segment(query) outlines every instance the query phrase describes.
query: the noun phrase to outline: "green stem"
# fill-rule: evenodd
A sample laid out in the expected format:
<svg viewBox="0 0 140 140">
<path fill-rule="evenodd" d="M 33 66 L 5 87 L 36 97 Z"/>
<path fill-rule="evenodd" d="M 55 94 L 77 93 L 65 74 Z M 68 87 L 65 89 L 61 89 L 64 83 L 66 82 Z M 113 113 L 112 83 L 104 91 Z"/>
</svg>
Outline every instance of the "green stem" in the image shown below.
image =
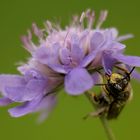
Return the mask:
<svg viewBox="0 0 140 140">
<path fill-rule="evenodd" d="M 101 121 L 105 131 L 108 138 L 108 140 L 115 140 L 115 138 L 111 128 L 109 127 L 108 120 L 103 116 L 104 117 L 100 117 L 100 121 Z"/>
<path fill-rule="evenodd" d="M 106 134 L 108 138 L 108 140 L 115 140 L 115 138 L 111 128 L 109 127 L 108 120 L 104 117 L 106 116 L 103 116 L 99 117 L 102 124 L 104 128 Z M 93 98 L 89 92 L 86 92 L 85 94 L 88 99 L 94 108 L 96 109 L 96 107 L 94 103 Z"/>
</svg>

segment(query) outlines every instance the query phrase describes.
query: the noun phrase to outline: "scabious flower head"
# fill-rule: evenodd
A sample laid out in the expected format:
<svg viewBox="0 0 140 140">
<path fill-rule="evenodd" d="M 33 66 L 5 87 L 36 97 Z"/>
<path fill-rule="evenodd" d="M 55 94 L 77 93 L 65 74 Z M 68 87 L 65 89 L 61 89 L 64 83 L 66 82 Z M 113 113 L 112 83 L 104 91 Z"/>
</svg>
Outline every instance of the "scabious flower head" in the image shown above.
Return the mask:
<svg viewBox="0 0 140 140">
<path fill-rule="evenodd" d="M 126 56 L 123 54 L 125 49 L 125 45 L 119 42 L 132 37 L 132 35 L 120 36 L 119 38 L 117 29 L 113 28 L 101 28 L 102 24 L 106 18 L 107 14 L 107 11 L 102 11 L 95 27 L 94 28 L 93 24 L 95 20 L 95 15 L 94 11 L 88 10 L 82 13 L 81 17 L 74 16 L 72 23 L 64 29 L 61 29 L 57 24 L 53 25 L 50 21 L 45 21 L 45 29 L 39 29 L 35 23 L 32 26 L 32 30 L 33 31 L 28 31 L 28 36 L 23 36 L 22 40 L 24 47 L 31 55 L 31 57 L 28 62 L 18 67 L 19 72 L 20 71 L 21 75 L 0 75 L 0 89 L 2 96 L 0 100 L 0 105 L 7 105 L 14 102 L 18 102 L 23 105 L 10 109 L 9 111 L 12 116 L 17 117 L 30 113 L 35 112 L 43 112 L 43 117 L 47 115 L 54 107 L 57 101 L 57 95 L 58 89 L 64 86 L 66 92 L 70 95 L 77 95 L 81 94 L 90 89 L 94 87 L 99 78 L 99 74 L 96 74 L 94 70 L 99 67 L 103 67 L 104 71 L 109 74 L 112 72 L 112 68 L 116 63 L 120 62 L 127 66 L 140 66 L 140 57 L 132 56 Z M 39 39 L 38 43 L 33 43 L 32 36 L 32 32 Z M 91 72 L 92 69 L 94 72 Z"/>
</svg>

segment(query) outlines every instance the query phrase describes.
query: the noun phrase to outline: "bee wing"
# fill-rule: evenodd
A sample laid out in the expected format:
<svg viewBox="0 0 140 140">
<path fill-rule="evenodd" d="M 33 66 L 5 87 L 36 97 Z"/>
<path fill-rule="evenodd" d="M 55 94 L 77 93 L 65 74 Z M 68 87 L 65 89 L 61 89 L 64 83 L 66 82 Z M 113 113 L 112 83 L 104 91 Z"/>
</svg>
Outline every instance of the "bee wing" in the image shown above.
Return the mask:
<svg viewBox="0 0 140 140">
<path fill-rule="evenodd" d="M 122 103 L 115 101 L 111 103 L 107 114 L 107 119 L 112 119 L 117 118 L 120 113 L 124 107 L 125 105 L 124 101 L 123 103 Z"/>
<path fill-rule="evenodd" d="M 122 94 L 123 96 L 119 98 L 121 99 L 114 100 L 110 105 L 109 110 L 107 116 L 108 120 L 109 119 L 117 118 L 120 113 L 129 99 L 130 99 L 132 95 L 131 96 L 132 92 L 129 90 L 131 89 L 127 90 L 129 89 L 126 90 L 121 92 L 121 96 Z M 130 88 L 130 87 L 131 86 L 127 87 Z"/>
<path fill-rule="evenodd" d="M 130 83 L 129 83 L 126 90 L 129 91 L 129 95 L 128 102 L 132 100 L 133 96 L 133 90 Z"/>
</svg>

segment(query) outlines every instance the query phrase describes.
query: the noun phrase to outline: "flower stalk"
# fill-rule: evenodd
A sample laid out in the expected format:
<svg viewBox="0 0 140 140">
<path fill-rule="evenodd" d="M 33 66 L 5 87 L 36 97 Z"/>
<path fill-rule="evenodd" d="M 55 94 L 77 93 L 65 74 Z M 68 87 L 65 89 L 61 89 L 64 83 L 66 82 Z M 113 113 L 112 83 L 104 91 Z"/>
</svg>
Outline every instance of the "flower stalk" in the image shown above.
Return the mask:
<svg viewBox="0 0 140 140">
<path fill-rule="evenodd" d="M 101 122 L 103 126 L 108 139 L 109 140 L 116 140 L 111 128 L 110 127 L 108 123 L 108 121 L 103 114 L 100 118 L 99 116 Z M 85 94 L 88 99 L 94 108 L 96 109 L 96 105 L 95 105 L 92 97 L 90 93 L 89 92 L 85 92 Z"/>
<path fill-rule="evenodd" d="M 106 134 L 108 138 L 108 140 L 115 140 L 115 137 L 113 133 L 111 128 L 109 127 L 108 120 L 103 116 L 99 118 L 101 119 L 100 120 L 104 128 Z"/>
</svg>

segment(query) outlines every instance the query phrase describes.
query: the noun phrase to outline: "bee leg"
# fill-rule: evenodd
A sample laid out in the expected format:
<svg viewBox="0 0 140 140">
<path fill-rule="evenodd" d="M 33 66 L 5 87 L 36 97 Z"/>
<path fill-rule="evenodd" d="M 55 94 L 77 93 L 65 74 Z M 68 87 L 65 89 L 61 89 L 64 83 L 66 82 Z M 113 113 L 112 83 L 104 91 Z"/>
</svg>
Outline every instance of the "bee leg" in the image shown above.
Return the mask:
<svg viewBox="0 0 140 140">
<path fill-rule="evenodd" d="M 94 103 L 95 105 L 99 103 L 100 99 L 99 100 L 99 96 L 95 95 L 97 94 L 93 92 L 91 93 L 92 92 L 87 92 L 86 95 L 90 100 L 90 101 Z"/>
<path fill-rule="evenodd" d="M 105 113 L 107 109 L 106 107 L 103 107 L 94 112 L 92 112 L 83 117 L 84 121 L 85 120 L 90 117 L 98 117 Z"/>
<path fill-rule="evenodd" d="M 111 103 L 113 99 L 110 98 L 107 94 L 103 93 L 102 92 L 102 97 L 104 101 L 106 101 L 107 104 L 111 104 Z"/>
<path fill-rule="evenodd" d="M 94 93 L 91 94 L 91 95 L 94 102 L 95 103 L 97 104 L 99 101 L 99 97 Z"/>
</svg>

